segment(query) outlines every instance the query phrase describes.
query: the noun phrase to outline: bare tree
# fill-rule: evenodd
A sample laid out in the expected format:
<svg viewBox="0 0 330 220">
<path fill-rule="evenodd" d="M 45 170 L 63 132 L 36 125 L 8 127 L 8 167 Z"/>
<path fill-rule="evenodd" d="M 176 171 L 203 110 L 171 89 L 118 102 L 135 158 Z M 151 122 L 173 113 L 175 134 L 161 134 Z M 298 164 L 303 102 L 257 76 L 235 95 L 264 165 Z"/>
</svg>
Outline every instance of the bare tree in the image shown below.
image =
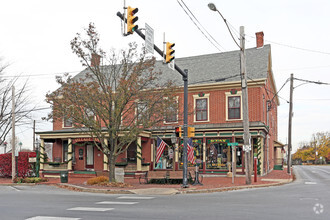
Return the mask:
<svg viewBox="0 0 330 220">
<path fill-rule="evenodd" d="M 9 132 L 11 131 L 12 121 L 12 87 L 15 86 L 15 113 L 16 117 L 14 122 L 21 124 L 21 125 L 26 123 L 30 120 L 29 116 L 31 112 L 35 110 L 35 107 L 31 107 L 31 104 L 28 98 L 27 91 L 28 93 L 27 83 L 27 79 L 20 87 L 18 82 L 20 78 L 19 76 L 15 76 L 8 79 L 8 78 L 3 76 L 6 69 L 9 65 L 5 63 L 3 59 L 0 59 L 0 145 L 2 145 L 5 141 Z"/>
<path fill-rule="evenodd" d="M 123 50 L 118 54 L 113 51 L 107 54 L 98 48 L 99 37 L 93 24 L 90 24 L 86 32 L 86 40 L 79 33 L 71 42 L 71 46 L 73 51 L 80 59 L 86 70 L 74 77 L 66 76 L 57 78 L 57 82 L 61 85 L 60 89 L 52 93 L 47 94 L 47 102 L 51 104 L 53 108 L 53 112 L 48 116 L 54 120 L 62 120 L 63 117 L 72 119 L 75 128 L 87 133 L 94 138 L 96 146 L 108 157 L 109 165 L 109 181 L 115 181 L 115 163 L 118 155 L 126 151 L 128 146 L 137 140 L 138 135 L 145 130 L 162 123 L 165 117 L 172 113 L 169 109 L 177 108 L 176 98 L 174 94 L 176 88 L 170 80 L 161 79 L 161 72 L 155 70 L 155 58 L 147 58 L 143 50 L 139 55 L 136 43 L 131 43 L 128 50 Z M 97 60 L 102 59 L 107 65 L 100 66 L 97 61 L 95 63 L 95 56 Z"/>
</svg>

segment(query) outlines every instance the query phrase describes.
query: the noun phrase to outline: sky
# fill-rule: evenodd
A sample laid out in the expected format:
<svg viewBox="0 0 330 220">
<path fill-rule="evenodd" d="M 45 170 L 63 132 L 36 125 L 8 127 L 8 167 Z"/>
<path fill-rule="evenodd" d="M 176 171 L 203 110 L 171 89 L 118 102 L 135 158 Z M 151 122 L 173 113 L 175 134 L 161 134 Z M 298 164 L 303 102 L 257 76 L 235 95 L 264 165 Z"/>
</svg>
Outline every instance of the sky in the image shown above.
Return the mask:
<svg viewBox="0 0 330 220">
<path fill-rule="evenodd" d="M 246 48 L 256 47 L 255 32 L 264 31 L 265 44 L 271 44 L 273 74 L 279 90 L 292 73 L 298 79 L 330 83 L 330 45 L 328 39 L 330 35 L 329 22 L 330 1 L 326 0 L 248 0 L 222 1 L 218 0 L 126 0 L 126 5 L 139 9 L 137 23 L 140 28 L 144 28 L 146 23 L 154 29 L 154 43 L 162 49 L 163 36 L 165 32 L 166 41 L 175 43 L 175 57 L 184 57 L 230 51 L 239 49 L 230 35 L 220 15 L 207 7 L 208 2 L 212 1 L 228 22 L 236 39 L 237 34 L 240 26 L 244 26 L 246 35 Z M 126 48 L 129 42 L 145 43 L 137 34 L 123 37 L 121 27 L 121 20 L 115 15 L 118 11 L 123 12 L 124 0 L 97 0 L 93 1 L 81 0 L 59 0 L 55 1 L 33 0 L 13 0 L 1 2 L 0 25 L 0 56 L 11 65 L 6 71 L 4 77 L 8 79 L 14 76 L 20 75 L 22 80 L 28 80 L 30 102 L 41 108 L 49 106 L 44 102 L 46 93 L 55 90 L 58 86 L 54 77 L 67 72 L 74 75 L 83 69 L 79 60 L 71 51 L 70 42 L 77 33 L 82 33 L 90 22 L 94 23 L 100 35 L 102 48 L 106 51 L 115 50 Z M 304 81 L 294 80 L 293 105 L 293 114 L 292 141 L 294 151 L 301 142 L 310 142 L 313 133 L 330 131 L 330 86 L 311 83 L 302 84 Z M 36 120 L 36 131 L 43 131 L 52 130 L 52 123 L 41 120 L 51 109 L 33 112 L 30 125 L 16 127 L 16 135 L 23 144 L 23 148 L 32 148 L 33 134 L 33 120 Z M 283 88 L 279 93 L 280 101 L 278 109 L 278 138 L 280 142 L 287 143 L 288 132 L 289 92 L 289 82 Z M 200 28 L 196 27 L 185 11 L 193 13 L 189 16 L 197 18 L 196 24 L 201 24 Z M 158 54 L 154 55 L 159 59 Z"/>
</svg>

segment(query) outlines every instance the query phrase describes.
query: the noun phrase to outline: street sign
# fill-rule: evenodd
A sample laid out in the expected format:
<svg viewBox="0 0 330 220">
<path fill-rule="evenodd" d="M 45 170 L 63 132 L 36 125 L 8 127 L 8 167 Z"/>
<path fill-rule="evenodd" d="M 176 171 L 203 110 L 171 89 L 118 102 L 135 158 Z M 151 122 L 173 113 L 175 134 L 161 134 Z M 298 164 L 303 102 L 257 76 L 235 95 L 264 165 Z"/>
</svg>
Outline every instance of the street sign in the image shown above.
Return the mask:
<svg viewBox="0 0 330 220">
<path fill-rule="evenodd" d="M 236 142 L 232 143 L 228 143 L 228 146 L 238 146 L 238 143 Z"/>
<path fill-rule="evenodd" d="M 168 67 L 174 71 L 175 69 L 175 59 L 173 59 L 169 64 L 168 62 Z"/>
<path fill-rule="evenodd" d="M 145 31 L 146 29 L 145 36 L 145 43 L 146 51 L 152 54 L 154 54 L 154 31 L 146 22 L 145 24 Z"/>
<path fill-rule="evenodd" d="M 246 153 L 247 152 L 251 151 L 251 145 L 243 145 L 243 149 Z"/>
</svg>

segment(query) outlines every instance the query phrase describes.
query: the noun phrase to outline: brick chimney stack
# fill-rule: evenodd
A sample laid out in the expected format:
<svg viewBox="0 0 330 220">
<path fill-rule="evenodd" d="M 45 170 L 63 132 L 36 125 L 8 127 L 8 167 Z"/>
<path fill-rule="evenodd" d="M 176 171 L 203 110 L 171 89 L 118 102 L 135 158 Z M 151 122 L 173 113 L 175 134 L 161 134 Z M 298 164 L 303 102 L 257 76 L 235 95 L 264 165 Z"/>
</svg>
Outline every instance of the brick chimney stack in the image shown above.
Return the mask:
<svg viewBox="0 0 330 220">
<path fill-rule="evenodd" d="M 93 53 L 91 59 L 91 67 L 95 67 L 100 65 L 100 60 L 101 56 L 97 54 Z"/>
<path fill-rule="evenodd" d="M 260 48 L 264 46 L 264 34 L 261 30 L 261 32 L 257 32 L 256 35 L 256 44 L 257 48 Z"/>
</svg>

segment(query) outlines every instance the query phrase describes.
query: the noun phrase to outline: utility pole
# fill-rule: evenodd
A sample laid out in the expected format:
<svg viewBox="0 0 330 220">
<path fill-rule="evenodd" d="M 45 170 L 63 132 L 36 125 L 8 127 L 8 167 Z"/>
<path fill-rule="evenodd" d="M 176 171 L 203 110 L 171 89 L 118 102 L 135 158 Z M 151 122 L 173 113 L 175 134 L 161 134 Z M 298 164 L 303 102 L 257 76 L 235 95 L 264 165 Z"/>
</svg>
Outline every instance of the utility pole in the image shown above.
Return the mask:
<svg viewBox="0 0 330 220">
<path fill-rule="evenodd" d="M 292 140 L 292 117 L 293 99 L 293 74 L 291 74 L 290 81 L 290 95 L 289 112 L 289 117 L 288 134 L 288 146 L 287 167 L 288 165 L 287 173 L 291 175 L 291 165 L 292 163 L 291 158 Z"/>
<path fill-rule="evenodd" d="M 252 174 L 251 165 L 251 145 L 249 129 L 249 124 L 248 103 L 248 90 L 247 86 L 246 67 L 245 46 L 245 39 L 244 26 L 240 26 L 240 58 L 241 80 L 242 93 L 243 117 L 243 126 L 244 134 L 243 138 L 244 142 L 244 146 L 243 146 L 245 153 L 245 167 L 246 169 L 245 174 L 246 180 L 246 184 L 251 184 L 251 178 Z"/>
<path fill-rule="evenodd" d="M 16 176 L 16 168 L 15 151 L 15 88 L 16 87 L 12 86 L 12 181 L 13 183 Z"/>
</svg>

